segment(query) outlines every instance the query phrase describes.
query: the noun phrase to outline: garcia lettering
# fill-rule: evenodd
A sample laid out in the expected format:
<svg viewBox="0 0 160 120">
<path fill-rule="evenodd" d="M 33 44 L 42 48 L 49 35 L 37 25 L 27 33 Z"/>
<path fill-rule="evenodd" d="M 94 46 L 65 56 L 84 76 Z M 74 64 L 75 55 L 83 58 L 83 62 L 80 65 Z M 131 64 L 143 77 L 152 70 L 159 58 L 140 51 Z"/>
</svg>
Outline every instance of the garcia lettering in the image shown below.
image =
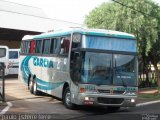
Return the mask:
<svg viewBox="0 0 160 120">
<path fill-rule="evenodd" d="M 53 68 L 54 66 L 53 61 L 51 61 L 45 58 L 42 58 L 34 57 L 33 62 L 34 65 L 37 66 L 42 67 Z"/>
</svg>

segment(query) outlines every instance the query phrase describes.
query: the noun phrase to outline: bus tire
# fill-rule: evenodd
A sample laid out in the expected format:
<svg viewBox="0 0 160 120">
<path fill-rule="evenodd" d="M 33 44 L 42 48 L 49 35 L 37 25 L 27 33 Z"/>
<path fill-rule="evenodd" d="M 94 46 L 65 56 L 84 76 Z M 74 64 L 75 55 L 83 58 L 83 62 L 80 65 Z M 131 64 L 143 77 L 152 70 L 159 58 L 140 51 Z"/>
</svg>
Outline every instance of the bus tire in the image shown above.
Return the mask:
<svg viewBox="0 0 160 120">
<path fill-rule="evenodd" d="M 35 95 L 39 95 L 39 91 L 37 89 L 37 85 L 36 78 L 34 78 L 33 81 L 33 94 Z"/>
<path fill-rule="evenodd" d="M 33 80 L 30 79 L 29 82 L 29 90 L 32 95 L 33 93 Z"/>
<path fill-rule="evenodd" d="M 67 87 L 64 92 L 63 97 L 63 104 L 64 104 L 66 108 L 70 109 L 74 109 L 75 107 L 75 103 L 74 105 L 71 101 L 71 93 L 69 87 Z"/>
</svg>

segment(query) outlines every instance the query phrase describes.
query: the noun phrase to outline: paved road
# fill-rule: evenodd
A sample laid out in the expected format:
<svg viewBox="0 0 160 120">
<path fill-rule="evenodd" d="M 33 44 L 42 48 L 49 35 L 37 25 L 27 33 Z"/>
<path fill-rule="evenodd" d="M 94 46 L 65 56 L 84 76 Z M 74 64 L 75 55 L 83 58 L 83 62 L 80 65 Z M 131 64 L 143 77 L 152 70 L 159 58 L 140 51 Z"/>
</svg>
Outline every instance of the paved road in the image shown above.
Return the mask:
<svg viewBox="0 0 160 120">
<path fill-rule="evenodd" d="M 125 118 L 128 120 L 127 118 L 129 118 L 129 120 L 140 120 L 142 119 L 142 115 L 149 114 L 160 114 L 160 107 L 159 109 L 160 103 L 149 105 L 141 107 L 132 108 L 128 109 L 127 108 L 123 108 L 118 111 L 114 112 L 115 111 L 108 111 L 107 109 L 103 108 L 96 108 L 84 107 L 80 107 L 76 110 L 69 110 L 65 108 L 61 102 L 55 102 L 54 100 L 48 99 L 38 99 L 40 98 L 32 100 L 16 101 L 12 102 L 13 106 L 9 111 L 7 114 L 18 114 L 16 113 L 23 114 L 52 114 L 54 118 L 61 119 L 67 119 L 92 120 L 106 120 L 106 118 L 110 120 L 110 119 L 117 120 L 119 117 L 120 119 L 120 120 Z"/>
<path fill-rule="evenodd" d="M 136 120 L 142 120 L 142 115 L 144 116 L 150 114 L 160 114 L 160 103 L 139 107 L 131 108 L 122 108 L 118 111 L 114 112 L 115 111 L 110 111 L 105 108 L 82 107 L 77 108 L 77 110 L 69 110 L 64 107 L 61 101 L 59 101 L 49 96 L 37 96 L 31 95 L 27 89 L 27 87 L 22 83 L 16 79 L 7 79 L 6 82 L 6 93 L 7 95 L 6 100 L 11 102 L 13 105 L 6 114 L 50 114 L 53 119 L 66 119 L 70 120 L 74 119 L 79 120 L 119 120 L 123 119 Z M 158 115 L 159 119 L 160 119 L 160 118 Z"/>
<path fill-rule="evenodd" d="M 114 112 L 112 112 L 106 111 L 100 114 L 96 115 L 92 114 L 94 115 L 88 116 L 84 116 L 78 119 L 79 120 L 126 120 L 124 119 L 129 120 L 160 120 L 160 103 L 156 103 L 156 104 L 149 105 L 141 107 L 137 107 L 130 109 L 122 108 L 121 110 Z"/>
</svg>

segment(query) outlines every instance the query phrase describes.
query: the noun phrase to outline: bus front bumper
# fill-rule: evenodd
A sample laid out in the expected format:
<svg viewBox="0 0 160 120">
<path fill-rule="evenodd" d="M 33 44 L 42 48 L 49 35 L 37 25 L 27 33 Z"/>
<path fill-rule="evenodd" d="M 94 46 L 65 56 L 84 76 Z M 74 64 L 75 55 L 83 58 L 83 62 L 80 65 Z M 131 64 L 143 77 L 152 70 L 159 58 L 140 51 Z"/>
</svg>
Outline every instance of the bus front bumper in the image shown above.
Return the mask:
<svg viewBox="0 0 160 120">
<path fill-rule="evenodd" d="M 130 96 L 132 95 L 129 96 L 121 94 L 122 95 L 111 95 L 95 94 L 90 94 L 82 93 L 78 95 L 78 98 L 77 102 L 79 103 L 76 104 L 80 105 L 84 105 L 99 106 L 108 106 L 123 107 L 135 107 L 136 105 L 136 100 L 137 96 L 133 95 L 135 96 Z"/>
</svg>

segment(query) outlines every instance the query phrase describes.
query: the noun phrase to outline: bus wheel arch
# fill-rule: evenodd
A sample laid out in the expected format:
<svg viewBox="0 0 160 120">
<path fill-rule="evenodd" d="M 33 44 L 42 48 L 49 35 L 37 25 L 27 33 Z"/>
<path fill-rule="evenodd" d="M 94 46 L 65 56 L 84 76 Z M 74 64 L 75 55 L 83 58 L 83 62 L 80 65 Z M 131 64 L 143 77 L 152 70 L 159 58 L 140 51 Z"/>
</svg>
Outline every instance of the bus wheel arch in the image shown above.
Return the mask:
<svg viewBox="0 0 160 120">
<path fill-rule="evenodd" d="M 28 87 L 28 91 L 30 88 L 31 77 L 31 73 L 30 75 L 29 73 L 28 80 L 27 82 L 29 83 L 27 83 Z"/>
<path fill-rule="evenodd" d="M 64 93 L 66 88 L 70 86 L 69 85 L 66 81 L 63 86 L 62 99 L 63 100 Z"/>
<path fill-rule="evenodd" d="M 36 79 L 36 75 L 33 75 L 33 80 Z"/>
</svg>

